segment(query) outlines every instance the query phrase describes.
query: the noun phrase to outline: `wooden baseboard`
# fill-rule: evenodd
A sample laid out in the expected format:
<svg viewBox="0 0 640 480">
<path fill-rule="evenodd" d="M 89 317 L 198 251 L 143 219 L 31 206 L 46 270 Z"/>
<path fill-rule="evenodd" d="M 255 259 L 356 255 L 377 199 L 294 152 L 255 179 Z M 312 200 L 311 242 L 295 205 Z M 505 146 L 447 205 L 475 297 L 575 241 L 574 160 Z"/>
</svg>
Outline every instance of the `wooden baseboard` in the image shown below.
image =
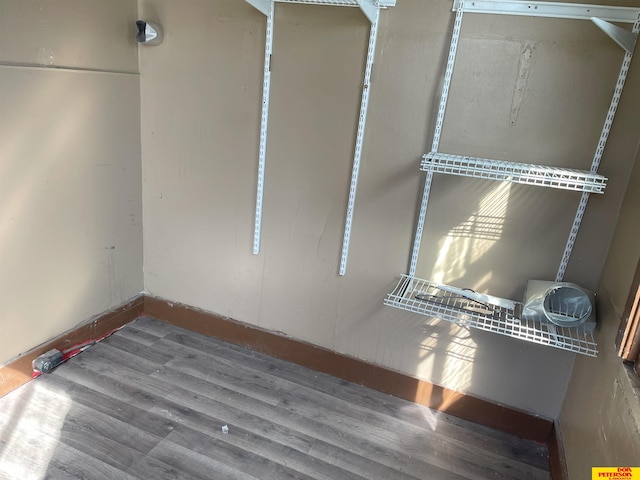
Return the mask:
<svg viewBox="0 0 640 480">
<path fill-rule="evenodd" d="M 401 373 L 273 332 L 268 331 L 188 306 L 153 297 L 145 296 L 144 301 L 144 314 L 168 323 L 239 345 L 328 374 L 474 422 L 482 425 L 543 443 L 548 441 L 552 432 L 553 421 L 533 414 L 466 395 Z"/>
<path fill-rule="evenodd" d="M 35 348 L 8 363 L 0 368 L 0 398 L 6 394 L 31 380 L 32 376 L 32 360 L 48 350 L 55 348 L 61 350 L 66 350 L 72 347 L 102 336 L 132 321 L 143 313 L 144 299 L 142 294 L 122 305 L 101 314 L 46 343 Z"/>
<path fill-rule="evenodd" d="M 62 335 L 32 350 L 0 368 L 0 397 L 29 381 L 32 373 L 31 360 L 53 348 L 63 350 L 101 336 L 132 321 L 143 313 L 168 323 L 239 345 L 328 374 L 471 421 L 478 424 L 544 443 L 550 442 L 550 451 L 555 448 L 553 455 L 563 460 L 562 451 L 553 445 L 560 445 L 553 421 L 530 413 L 481 399 L 418 379 L 405 374 L 276 333 L 220 316 L 192 307 L 149 296 L 141 295 L 121 306 L 106 312 Z M 566 478 L 553 475 L 554 480 Z"/>
<path fill-rule="evenodd" d="M 548 448 L 551 478 L 553 480 L 568 480 L 568 473 L 560 429 L 558 422 L 554 422 L 552 428 L 547 444 Z"/>
</svg>

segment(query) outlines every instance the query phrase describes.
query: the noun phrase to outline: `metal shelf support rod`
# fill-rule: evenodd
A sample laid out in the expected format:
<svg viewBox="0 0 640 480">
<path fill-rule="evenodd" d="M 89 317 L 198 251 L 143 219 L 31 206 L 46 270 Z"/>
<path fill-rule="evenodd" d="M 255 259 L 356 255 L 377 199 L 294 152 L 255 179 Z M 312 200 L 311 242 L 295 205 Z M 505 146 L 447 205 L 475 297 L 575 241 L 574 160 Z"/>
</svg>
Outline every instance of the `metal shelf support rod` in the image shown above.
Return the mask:
<svg viewBox="0 0 640 480">
<path fill-rule="evenodd" d="M 381 0 L 377 1 L 371 0 L 274 0 L 280 3 L 309 4 L 316 5 L 332 6 L 355 7 L 359 7 L 364 2 L 373 4 L 377 7 L 384 8 L 396 6 L 396 0 Z"/>
<path fill-rule="evenodd" d="M 619 74 L 614 92 L 597 147 L 592 163 L 590 171 L 596 174 L 599 167 L 613 122 L 631 62 L 636 43 L 634 39 L 634 44 L 632 49 L 626 51 Z M 559 282 L 563 280 L 566 270 L 575 242 L 585 212 L 589 197 L 589 193 L 584 192 L 581 197 L 574 221 L 562 256 L 561 261 L 555 280 Z M 640 13 L 637 13 L 632 32 L 637 36 L 640 31 Z"/>
<path fill-rule="evenodd" d="M 263 91 L 260 136 L 258 167 L 258 172 L 255 215 L 254 235 L 253 246 L 253 254 L 256 255 L 260 252 L 262 215 L 265 178 L 265 174 L 267 143 L 267 136 L 269 112 L 270 86 L 270 79 L 271 75 L 270 66 L 273 42 L 274 20 L 274 2 L 269 2 L 267 18 L 265 46 L 264 72 L 263 77 Z M 251 0 L 250 3 L 255 6 L 254 2 L 259 0 Z"/>
<path fill-rule="evenodd" d="M 357 133 L 348 206 L 347 211 L 339 275 L 345 275 L 359 169 L 369 96 L 371 72 L 374 59 L 380 9 L 396 5 L 396 0 L 245 0 L 251 5 L 267 17 L 263 86 L 263 93 L 258 166 L 258 173 L 254 231 L 253 254 L 259 254 L 261 241 L 261 230 L 265 176 L 270 88 L 270 66 L 273 42 L 274 14 L 275 3 L 293 3 L 338 6 L 358 7 L 371 23 L 371 27 L 365 72 L 358 129 Z"/>
<path fill-rule="evenodd" d="M 378 27 L 379 13 L 379 8 L 375 8 L 371 22 L 369 41 L 362 92 L 360 112 L 355 145 L 352 172 L 345 224 L 341 258 L 339 270 L 339 275 L 344 276 L 346 271 L 355 202 L 361 158 L 367 115 L 370 90 L 371 74 L 374 61 Z"/>
<path fill-rule="evenodd" d="M 432 145 L 432 152 L 438 151 L 450 86 L 454 68 L 461 27 L 464 10 L 465 2 L 462 1 L 456 13 L 450 48 L 447 63 L 441 97 L 437 116 Z M 425 179 L 421 204 L 410 263 L 409 276 L 413 277 L 415 275 L 426 214 L 433 175 L 433 172 L 427 172 Z"/>
</svg>

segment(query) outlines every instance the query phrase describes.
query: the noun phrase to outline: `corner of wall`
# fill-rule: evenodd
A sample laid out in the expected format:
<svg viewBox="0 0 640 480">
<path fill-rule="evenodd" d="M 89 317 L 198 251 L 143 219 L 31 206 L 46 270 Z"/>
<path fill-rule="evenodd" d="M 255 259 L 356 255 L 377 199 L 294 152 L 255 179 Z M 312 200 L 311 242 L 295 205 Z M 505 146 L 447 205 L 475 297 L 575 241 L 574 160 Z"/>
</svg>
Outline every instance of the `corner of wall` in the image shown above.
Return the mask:
<svg viewBox="0 0 640 480">
<path fill-rule="evenodd" d="M 598 358 L 580 357 L 576 359 L 572 375 L 558 421 L 564 448 L 569 478 L 589 478 L 592 466 L 627 466 L 634 465 L 640 457 L 640 391 L 628 368 L 617 355 L 614 344 L 620 319 L 606 290 L 601 287 L 599 298 L 599 312 L 598 343 L 600 350 Z"/>
<path fill-rule="evenodd" d="M 0 103 L 3 111 L 0 117 L 0 155 L 3 172 L 0 178 L 1 257 L 0 262 L 0 364 L 52 338 L 87 318 L 121 304 L 142 289 L 142 253 L 140 135 L 140 98 L 134 40 L 131 35 L 137 7 L 135 0 L 115 0 L 108 2 L 78 2 L 74 0 L 60 0 L 53 5 L 46 2 L 3 2 L 0 18 Z"/>
</svg>

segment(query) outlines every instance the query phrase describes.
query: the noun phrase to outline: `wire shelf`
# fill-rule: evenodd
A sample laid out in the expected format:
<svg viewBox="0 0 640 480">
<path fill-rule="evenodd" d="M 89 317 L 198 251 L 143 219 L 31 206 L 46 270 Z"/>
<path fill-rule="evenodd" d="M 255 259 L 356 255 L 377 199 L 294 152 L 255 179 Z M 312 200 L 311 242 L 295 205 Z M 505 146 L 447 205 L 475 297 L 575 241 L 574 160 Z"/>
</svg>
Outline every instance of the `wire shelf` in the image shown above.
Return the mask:
<svg viewBox="0 0 640 480">
<path fill-rule="evenodd" d="M 359 5 L 358 0 L 274 0 L 278 3 L 286 3 L 309 4 L 329 6 L 345 6 L 358 7 Z M 372 2 L 375 6 L 379 6 L 381 8 L 391 7 L 396 5 L 396 0 L 381 0 Z"/>
<path fill-rule="evenodd" d="M 461 326 L 479 329 L 523 340 L 593 357 L 597 356 L 597 346 L 591 332 L 582 327 L 562 327 L 546 322 L 521 319 L 519 313 L 512 309 L 478 302 L 439 288 L 439 284 L 423 279 L 402 275 L 396 287 L 385 297 L 384 304 L 391 307 L 447 321 Z"/>
<path fill-rule="evenodd" d="M 431 172 L 524 184 L 591 193 L 603 193 L 606 186 L 607 178 L 599 174 L 581 170 L 512 162 L 449 154 L 432 152 L 423 156 L 421 170 Z"/>
</svg>

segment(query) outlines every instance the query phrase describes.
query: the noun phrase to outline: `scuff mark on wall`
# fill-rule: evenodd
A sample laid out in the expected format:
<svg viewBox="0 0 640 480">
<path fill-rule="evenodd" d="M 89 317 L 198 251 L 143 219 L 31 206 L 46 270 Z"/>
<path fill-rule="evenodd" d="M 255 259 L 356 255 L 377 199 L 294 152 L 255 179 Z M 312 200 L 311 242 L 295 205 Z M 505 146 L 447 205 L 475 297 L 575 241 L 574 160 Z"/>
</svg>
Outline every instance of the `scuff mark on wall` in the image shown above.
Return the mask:
<svg viewBox="0 0 640 480">
<path fill-rule="evenodd" d="M 520 57 L 511 105 L 509 121 L 509 126 L 515 126 L 519 115 L 521 105 L 523 101 L 531 67 L 534 48 L 530 45 L 525 45 L 522 50 Z"/>
</svg>

